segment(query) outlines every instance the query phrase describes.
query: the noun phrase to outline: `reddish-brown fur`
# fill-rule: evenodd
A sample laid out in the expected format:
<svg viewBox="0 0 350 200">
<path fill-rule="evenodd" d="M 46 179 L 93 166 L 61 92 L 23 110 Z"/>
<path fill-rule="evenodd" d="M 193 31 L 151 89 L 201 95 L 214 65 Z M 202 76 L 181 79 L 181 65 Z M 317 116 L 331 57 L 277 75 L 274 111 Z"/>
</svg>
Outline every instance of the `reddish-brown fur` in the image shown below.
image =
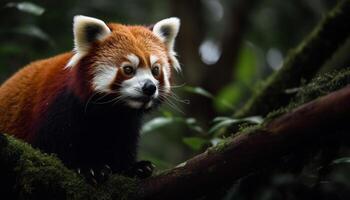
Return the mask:
<svg viewBox="0 0 350 200">
<path fill-rule="evenodd" d="M 59 55 L 49 59 L 37 61 L 30 64 L 22 69 L 0 86 L 0 109 L 2 114 L 0 116 L 0 128 L 1 132 L 11 134 L 31 142 L 32 137 L 31 132 L 36 129 L 37 121 L 40 115 L 50 104 L 52 99 L 57 92 L 68 79 L 68 71 L 62 69 L 72 55 L 70 52 L 65 54 Z"/>
<path fill-rule="evenodd" d="M 144 27 L 138 26 L 126 26 L 118 24 L 108 24 L 113 34 L 100 42 L 96 42 L 92 47 L 90 51 L 77 65 L 72 68 L 66 69 L 65 66 L 74 53 L 66 53 L 47 59 L 34 62 L 24 67 L 4 83 L 0 88 L 0 132 L 14 135 L 27 141 L 31 142 L 35 135 L 33 135 L 40 125 L 40 117 L 43 116 L 57 94 L 67 86 L 71 87 L 77 96 L 85 101 L 92 93 L 92 89 L 91 80 L 93 75 L 96 62 L 111 62 L 118 66 L 125 60 L 125 56 L 132 53 L 140 58 L 140 67 L 150 67 L 149 59 L 150 55 L 155 55 L 161 58 L 165 61 L 169 60 L 166 47 L 151 31 Z M 128 78 L 119 73 L 115 81 L 120 82 Z M 164 78 L 162 74 L 159 78 L 162 85 Z"/>
</svg>

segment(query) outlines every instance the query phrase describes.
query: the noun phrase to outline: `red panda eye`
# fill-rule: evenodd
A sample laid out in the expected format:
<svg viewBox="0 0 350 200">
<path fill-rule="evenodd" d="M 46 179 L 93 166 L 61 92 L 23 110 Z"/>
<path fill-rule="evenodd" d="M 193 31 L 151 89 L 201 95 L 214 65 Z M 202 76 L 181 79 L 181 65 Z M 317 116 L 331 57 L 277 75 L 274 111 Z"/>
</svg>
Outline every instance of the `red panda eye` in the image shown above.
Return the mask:
<svg viewBox="0 0 350 200">
<path fill-rule="evenodd" d="M 131 66 L 125 66 L 122 68 L 125 75 L 129 76 L 133 75 L 135 71 L 133 67 Z"/>
<path fill-rule="evenodd" d="M 154 77 L 158 77 L 160 72 L 159 66 L 156 66 L 151 69 L 153 70 L 151 70 Z"/>
</svg>

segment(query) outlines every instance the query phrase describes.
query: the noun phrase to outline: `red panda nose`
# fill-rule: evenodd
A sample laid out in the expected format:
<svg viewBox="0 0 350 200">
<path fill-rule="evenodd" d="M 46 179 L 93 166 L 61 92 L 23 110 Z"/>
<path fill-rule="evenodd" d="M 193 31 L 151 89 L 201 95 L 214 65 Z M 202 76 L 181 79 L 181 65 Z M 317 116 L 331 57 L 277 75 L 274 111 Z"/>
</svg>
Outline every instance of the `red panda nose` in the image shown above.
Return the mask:
<svg viewBox="0 0 350 200">
<path fill-rule="evenodd" d="M 142 88 L 143 93 L 146 95 L 151 96 L 155 93 L 156 89 L 156 85 L 150 80 L 146 80 Z"/>
</svg>

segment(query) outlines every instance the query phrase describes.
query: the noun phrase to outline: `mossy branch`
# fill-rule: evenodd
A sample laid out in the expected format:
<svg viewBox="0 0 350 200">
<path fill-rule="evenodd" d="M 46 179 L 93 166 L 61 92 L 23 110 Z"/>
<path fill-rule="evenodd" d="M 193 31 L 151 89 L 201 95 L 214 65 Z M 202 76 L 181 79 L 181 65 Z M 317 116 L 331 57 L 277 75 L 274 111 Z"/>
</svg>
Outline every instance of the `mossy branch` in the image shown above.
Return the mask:
<svg viewBox="0 0 350 200">
<path fill-rule="evenodd" d="M 1 190 L 15 199 L 132 199 L 178 199 L 199 197 L 207 192 L 226 184 L 230 183 L 271 163 L 282 156 L 292 152 L 306 144 L 311 144 L 324 135 L 331 132 L 330 130 L 343 125 L 350 115 L 350 86 L 342 89 L 303 105 L 282 116 L 272 120 L 263 126 L 240 133 L 236 137 L 228 139 L 223 143 L 209 149 L 205 152 L 170 170 L 156 176 L 140 181 L 120 176 L 114 175 L 104 184 L 97 186 L 88 185 L 81 176 L 63 166 L 61 162 L 53 156 L 41 153 L 24 143 L 9 136 L 0 135 L 0 178 Z"/>
<path fill-rule="evenodd" d="M 269 77 L 264 85 L 250 101 L 248 101 L 244 107 L 235 114 L 236 117 L 241 117 L 255 115 L 265 115 L 273 110 L 285 105 L 288 103 L 293 94 L 288 94 L 287 89 L 298 87 L 302 80 L 310 80 L 315 74 L 332 55 L 337 50 L 339 46 L 343 44 L 350 35 L 350 28 L 349 24 L 350 18 L 350 0 L 341 0 L 334 9 L 331 10 L 324 19 L 320 22 L 306 39 L 295 49 L 290 52 L 281 69 Z"/>
<path fill-rule="evenodd" d="M 31 146 L 10 136 L 0 134 L 0 192 L 2 196 L 6 196 L 12 199 L 40 200 L 41 199 L 60 200 L 65 199 L 80 200 L 85 200 L 94 199 L 98 200 L 121 199 L 130 199 L 136 188 L 137 182 L 136 180 L 116 175 L 111 176 L 107 182 L 98 186 L 93 186 L 86 183 L 83 177 L 73 171 L 66 168 L 55 156 L 42 153 L 38 150 L 33 149 Z"/>
<path fill-rule="evenodd" d="M 143 199 L 178 199 L 199 197 L 207 192 L 226 184 L 230 183 L 259 169 L 260 169 L 284 155 L 294 152 L 301 147 L 312 144 L 326 134 L 333 133 L 331 130 L 344 125 L 350 114 L 350 86 L 308 103 L 286 114 L 271 121 L 262 127 L 244 132 L 239 134 L 235 137 L 226 141 L 218 146 L 214 147 L 171 170 L 164 173 L 141 182 L 139 196 Z"/>
</svg>

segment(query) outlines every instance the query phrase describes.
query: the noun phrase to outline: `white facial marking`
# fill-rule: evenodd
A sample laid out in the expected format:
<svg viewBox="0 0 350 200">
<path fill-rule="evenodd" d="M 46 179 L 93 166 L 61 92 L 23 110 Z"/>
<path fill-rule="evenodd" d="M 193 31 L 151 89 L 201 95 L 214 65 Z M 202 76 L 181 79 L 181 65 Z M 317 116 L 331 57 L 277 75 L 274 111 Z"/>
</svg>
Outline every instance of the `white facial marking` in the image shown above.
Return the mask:
<svg viewBox="0 0 350 200">
<path fill-rule="evenodd" d="M 170 68 L 169 64 L 164 64 L 162 68 L 164 81 L 164 87 L 163 85 L 165 92 L 169 92 L 170 90 L 170 84 L 169 80 L 170 76 Z"/>
<path fill-rule="evenodd" d="M 148 109 L 149 108 L 153 105 L 153 102 L 152 101 L 148 102 L 148 104 L 144 107 Z"/>
<path fill-rule="evenodd" d="M 142 92 L 142 88 L 145 81 L 147 80 L 151 80 L 157 87 L 158 88 L 159 83 L 159 81 L 154 78 L 152 74 L 150 69 L 148 69 L 138 68 L 136 72 L 135 76 L 130 79 L 126 80 L 122 83 L 121 91 L 122 95 L 134 98 L 141 97 L 143 96 Z M 158 97 L 158 90 L 159 89 L 157 89 L 154 95 L 154 99 Z"/>
<path fill-rule="evenodd" d="M 107 65 L 100 65 L 96 67 L 96 68 L 93 80 L 93 86 L 96 91 L 109 92 L 111 91 L 110 86 L 113 82 L 117 74 L 118 69 L 115 67 Z"/>
<path fill-rule="evenodd" d="M 129 54 L 127 57 L 133 66 L 136 67 L 138 66 L 140 61 L 138 57 L 137 56 L 133 54 Z"/>
<path fill-rule="evenodd" d="M 171 52 L 169 52 L 169 56 L 172 62 L 172 66 L 173 66 L 176 72 L 181 72 L 182 70 L 179 62 L 176 57 L 176 53 L 173 51 Z"/>
<path fill-rule="evenodd" d="M 152 67 L 159 59 L 157 56 L 153 55 L 151 55 L 150 58 L 150 63 Z"/>
<path fill-rule="evenodd" d="M 131 107 L 136 109 L 141 108 L 141 107 L 143 104 L 144 103 L 132 100 L 127 100 L 126 103 Z"/>
<path fill-rule="evenodd" d="M 79 53 L 75 53 L 71 58 L 67 64 L 65 68 L 70 68 L 76 65 L 84 55 L 84 54 Z"/>
</svg>

